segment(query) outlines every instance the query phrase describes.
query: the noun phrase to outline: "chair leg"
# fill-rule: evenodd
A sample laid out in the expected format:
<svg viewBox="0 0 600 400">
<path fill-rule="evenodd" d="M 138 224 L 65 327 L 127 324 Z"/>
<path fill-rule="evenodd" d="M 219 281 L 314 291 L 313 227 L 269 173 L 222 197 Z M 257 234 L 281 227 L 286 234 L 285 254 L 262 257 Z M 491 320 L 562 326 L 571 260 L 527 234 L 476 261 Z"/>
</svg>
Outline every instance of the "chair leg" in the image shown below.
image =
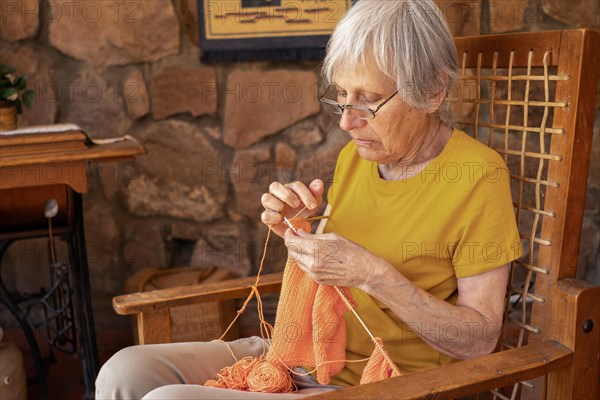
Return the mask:
<svg viewBox="0 0 600 400">
<path fill-rule="evenodd" d="M 587 282 L 575 279 L 564 279 L 558 282 L 555 291 L 554 314 L 557 320 L 554 326 L 553 338 L 574 351 L 574 363 L 547 376 L 547 399 L 600 399 L 600 391 L 598 377 L 600 372 L 598 360 L 600 355 L 600 288 Z"/>
<path fill-rule="evenodd" d="M 167 343 L 171 342 L 171 333 L 170 312 L 168 308 L 166 308 L 152 312 L 146 312 L 137 314 L 138 335 L 140 344 L 148 344 Z"/>
</svg>

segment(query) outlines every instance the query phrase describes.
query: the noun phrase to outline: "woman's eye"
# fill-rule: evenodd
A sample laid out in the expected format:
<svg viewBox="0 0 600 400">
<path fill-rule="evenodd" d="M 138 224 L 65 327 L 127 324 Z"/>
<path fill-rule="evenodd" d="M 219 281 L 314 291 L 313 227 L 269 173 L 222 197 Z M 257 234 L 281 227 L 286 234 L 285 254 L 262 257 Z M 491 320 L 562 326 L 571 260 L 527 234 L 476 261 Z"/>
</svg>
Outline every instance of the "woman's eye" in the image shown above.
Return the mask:
<svg viewBox="0 0 600 400">
<path fill-rule="evenodd" d="M 377 103 L 380 99 L 378 97 L 374 97 L 368 98 L 370 97 L 365 97 L 364 100 L 367 103 L 372 104 Z"/>
<path fill-rule="evenodd" d="M 347 98 L 347 93 L 343 92 L 341 92 L 337 94 L 338 103 L 340 103 L 345 102 L 346 96 Z"/>
</svg>

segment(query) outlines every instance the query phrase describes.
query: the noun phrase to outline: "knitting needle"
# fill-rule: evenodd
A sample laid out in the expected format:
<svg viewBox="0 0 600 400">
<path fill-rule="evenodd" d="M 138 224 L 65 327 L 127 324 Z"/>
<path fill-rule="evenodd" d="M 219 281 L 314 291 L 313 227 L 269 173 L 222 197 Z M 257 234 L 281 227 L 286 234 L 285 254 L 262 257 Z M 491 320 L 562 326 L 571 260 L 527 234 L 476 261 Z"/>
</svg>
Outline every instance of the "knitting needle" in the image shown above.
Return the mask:
<svg viewBox="0 0 600 400">
<path fill-rule="evenodd" d="M 298 232 L 289 220 L 285 216 L 284 219 L 284 223 L 296 234 L 298 234 Z M 311 221 L 325 219 L 329 218 L 329 216 L 324 216 L 326 215 L 322 216 L 317 216 L 306 218 L 306 221 Z"/>
<path fill-rule="evenodd" d="M 328 219 L 329 217 L 328 215 L 324 215 L 322 216 L 317 216 L 306 218 L 306 221 L 312 221 L 324 219 Z"/>
<path fill-rule="evenodd" d="M 287 217 L 284 216 L 284 222 L 294 233 L 294 234 L 298 235 L 298 231 L 297 230 L 287 218 Z"/>
</svg>

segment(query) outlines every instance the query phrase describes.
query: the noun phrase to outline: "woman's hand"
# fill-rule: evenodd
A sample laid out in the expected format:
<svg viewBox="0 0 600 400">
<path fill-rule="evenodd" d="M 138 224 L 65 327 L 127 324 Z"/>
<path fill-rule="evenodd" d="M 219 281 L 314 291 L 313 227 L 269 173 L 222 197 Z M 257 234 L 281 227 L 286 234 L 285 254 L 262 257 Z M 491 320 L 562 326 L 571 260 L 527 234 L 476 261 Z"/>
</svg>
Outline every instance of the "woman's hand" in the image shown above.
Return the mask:
<svg viewBox="0 0 600 400">
<path fill-rule="evenodd" d="M 287 184 L 283 184 L 279 182 L 272 182 L 269 187 L 269 193 L 264 193 L 261 197 L 261 203 L 265 210 L 261 215 L 262 222 L 269 226 L 278 236 L 283 237 L 287 227 L 283 222 L 285 217 L 289 219 L 296 215 L 299 211 L 306 207 L 297 217 L 306 218 L 312 216 L 321 204 L 324 187 L 323 181 L 319 179 L 314 179 L 308 187 L 301 182 L 295 181 Z"/>
<path fill-rule="evenodd" d="M 300 229 L 297 236 L 289 229 L 284 233 L 285 244 L 288 249 L 288 255 L 296 261 L 298 265 L 310 278 L 323 285 L 354 287 L 365 290 L 374 277 L 384 275 L 389 264 L 379 257 L 357 244 L 335 233 L 317 234 L 309 234 Z"/>
</svg>

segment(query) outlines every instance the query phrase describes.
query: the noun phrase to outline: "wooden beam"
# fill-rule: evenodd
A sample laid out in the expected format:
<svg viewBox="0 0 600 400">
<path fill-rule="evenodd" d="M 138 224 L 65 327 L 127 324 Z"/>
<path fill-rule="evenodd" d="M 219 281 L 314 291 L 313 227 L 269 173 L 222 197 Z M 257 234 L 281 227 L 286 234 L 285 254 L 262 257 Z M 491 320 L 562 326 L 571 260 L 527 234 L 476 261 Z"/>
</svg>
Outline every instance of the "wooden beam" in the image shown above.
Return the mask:
<svg viewBox="0 0 600 400">
<path fill-rule="evenodd" d="M 549 49 L 552 53 L 550 59 L 550 65 L 553 66 L 557 65 L 558 59 L 557 55 L 560 47 L 562 31 L 552 31 L 529 33 L 513 33 L 497 35 L 488 35 L 465 37 L 459 37 L 455 39 L 458 55 L 459 67 L 461 66 L 463 54 L 466 53 L 466 68 L 476 68 L 478 56 L 482 52 L 482 67 L 491 67 L 493 58 L 493 51 L 498 51 L 497 68 L 507 68 L 509 64 L 510 54 L 514 50 L 513 67 L 527 67 L 529 51 L 534 50 L 532 62 L 534 67 L 543 65 L 543 59 L 544 53 Z"/>
<path fill-rule="evenodd" d="M 124 315 L 139 313 L 154 312 L 162 309 L 205 302 L 228 300 L 246 297 L 255 283 L 256 277 L 249 277 L 218 282 L 204 285 L 193 285 L 118 296 L 113 298 L 113 307 L 117 314 Z M 280 291 L 283 274 L 281 272 L 261 276 L 258 288 L 261 295 Z"/>
<path fill-rule="evenodd" d="M 477 358 L 388 379 L 384 381 L 329 392 L 310 398 L 329 399 L 456 399 L 497 388 L 502 387 L 548 373 L 573 363 L 573 352 L 569 349 L 554 341 L 545 341 Z"/>
</svg>

